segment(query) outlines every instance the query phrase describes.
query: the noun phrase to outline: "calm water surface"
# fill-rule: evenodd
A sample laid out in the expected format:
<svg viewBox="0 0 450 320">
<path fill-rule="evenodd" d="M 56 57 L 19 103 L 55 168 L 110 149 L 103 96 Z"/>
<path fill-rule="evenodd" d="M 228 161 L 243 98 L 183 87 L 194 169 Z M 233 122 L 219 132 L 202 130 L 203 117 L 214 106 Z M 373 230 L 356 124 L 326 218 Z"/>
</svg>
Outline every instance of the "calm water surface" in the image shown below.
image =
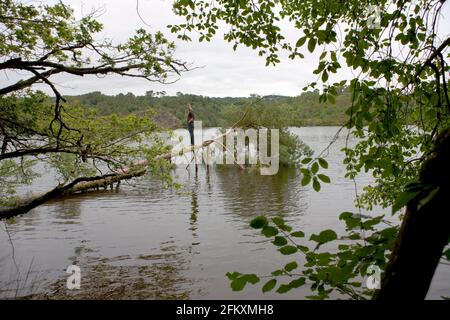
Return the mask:
<svg viewBox="0 0 450 320">
<path fill-rule="evenodd" d="M 161 182 L 151 177 L 144 177 L 121 185 L 120 189 L 73 196 L 53 201 L 39 207 L 24 215 L 0 224 L 0 298 L 31 295 L 36 298 L 97 298 L 170 299 L 174 298 L 207 299 L 297 299 L 309 294 L 307 286 L 283 296 L 275 293 L 261 294 L 261 286 L 250 286 L 241 293 L 231 292 L 225 273 L 234 271 L 267 274 L 289 262 L 263 237 L 247 226 L 252 217 L 263 214 L 268 216 L 283 215 L 288 222 L 309 234 L 327 228 L 343 229 L 337 216 L 343 211 L 354 211 L 355 183 L 343 178 L 342 154 L 338 151 L 347 143 L 344 133 L 331 148 L 327 159 L 330 165 L 328 172 L 333 184 L 323 185 L 321 193 L 316 193 L 308 187 L 300 187 L 300 178 L 294 170 L 281 169 L 276 176 L 262 176 L 258 173 L 240 170 L 232 166 L 214 167 L 208 172 L 201 166 L 196 174 L 193 165 L 187 171 L 183 164 L 172 172 L 182 186 L 181 190 L 163 189 Z M 328 145 L 338 128 L 334 127 L 311 127 L 291 129 L 318 153 Z M 428 298 L 450 296 L 449 284 L 450 266 L 442 265 L 435 276 Z M 81 290 L 68 291 L 65 287 L 67 265 L 80 265 L 82 279 Z M 51 173 L 43 176 L 32 187 L 34 191 L 46 190 L 54 185 Z M 363 176 L 356 181 L 358 190 L 371 181 L 369 177 Z M 208 129 L 206 135 L 213 136 L 216 129 Z M 380 214 L 382 210 L 375 210 L 372 214 Z"/>
</svg>

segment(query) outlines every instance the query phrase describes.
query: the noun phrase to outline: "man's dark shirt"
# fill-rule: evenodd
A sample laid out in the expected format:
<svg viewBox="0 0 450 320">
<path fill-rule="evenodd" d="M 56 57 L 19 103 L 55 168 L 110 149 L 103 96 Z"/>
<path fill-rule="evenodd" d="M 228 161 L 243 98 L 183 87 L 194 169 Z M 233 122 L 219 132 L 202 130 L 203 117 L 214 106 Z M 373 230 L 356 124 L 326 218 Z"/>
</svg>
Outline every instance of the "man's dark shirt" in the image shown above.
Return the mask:
<svg viewBox="0 0 450 320">
<path fill-rule="evenodd" d="M 195 120 L 195 117 L 193 112 L 191 111 L 189 111 L 187 119 L 188 122 L 188 124 L 191 119 L 194 120 Z"/>
<path fill-rule="evenodd" d="M 188 128 L 190 135 L 191 146 L 192 145 L 194 145 L 194 123 L 195 117 L 193 112 L 191 111 L 189 111 L 187 119 L 188 124 Z M 192 119 L 192 120 L 190 123 L 189 121 Z"/>
</svg>

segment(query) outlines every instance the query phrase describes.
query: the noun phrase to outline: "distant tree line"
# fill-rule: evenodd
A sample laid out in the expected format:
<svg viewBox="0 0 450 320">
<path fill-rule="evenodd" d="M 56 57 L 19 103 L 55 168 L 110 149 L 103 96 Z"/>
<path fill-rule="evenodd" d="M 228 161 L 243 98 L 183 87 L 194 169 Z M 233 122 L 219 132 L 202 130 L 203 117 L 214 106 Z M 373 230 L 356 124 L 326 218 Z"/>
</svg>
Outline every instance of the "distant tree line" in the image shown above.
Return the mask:
<svg viewBox="0 0 450 320">
<path fill-rule="evenodd" d="M 158 124 L 170 128 L 176 128 L 184 126 L 186 115 L 186 106 L 188 102 L 193 104 L 197 120 L 203 121 L 203 127 L 230 126 L 235 118 L 232 114 L 246 107 L 256 99 L 258 95 L 251 95 L 247 97 L 209 97 L 198 95 L 178 93 L 174 96 L 169 96 L 162 92 L 147 91 L 144 96 L 137 96 L 131 93 L 121 94 L 111 96 L 97 91 L 81 95 L 67 97 L 69 102 L 94 109 L 101 115 L 106 115 L 114 113 L 123 114 L 139 113 L 152 109 L 156 112 L 155 119 Z M 320 90 L 305 92 L 298 96 L 293 97 L 274 95 L 262 97 L 258 102 L 258 107 L 263 110 L 276 111 L 285 126 L 322 126 L 344 125 L 349 118 L 345 112 L 351 103 L 349 89 L 342 88 L 334 104 L 327 102 L 320 102 Z"/>
</svg>

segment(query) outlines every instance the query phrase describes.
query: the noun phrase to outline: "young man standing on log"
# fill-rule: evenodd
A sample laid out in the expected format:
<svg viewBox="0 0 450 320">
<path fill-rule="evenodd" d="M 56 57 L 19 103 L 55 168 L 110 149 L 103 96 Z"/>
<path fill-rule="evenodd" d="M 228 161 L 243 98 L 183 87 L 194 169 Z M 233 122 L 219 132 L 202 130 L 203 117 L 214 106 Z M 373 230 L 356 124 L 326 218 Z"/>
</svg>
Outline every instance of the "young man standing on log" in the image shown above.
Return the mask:
<svg viewBox="0 0 450 320">
<path fill-rule="evenodd" d="M 188 128 L 190 136 L 191 145 L 194 146 L 194 123 L 195 117 L 193 112 L 192 105 L 190 102 L 188 105 L 188 113 L 187 120 Z"/>
</svg>

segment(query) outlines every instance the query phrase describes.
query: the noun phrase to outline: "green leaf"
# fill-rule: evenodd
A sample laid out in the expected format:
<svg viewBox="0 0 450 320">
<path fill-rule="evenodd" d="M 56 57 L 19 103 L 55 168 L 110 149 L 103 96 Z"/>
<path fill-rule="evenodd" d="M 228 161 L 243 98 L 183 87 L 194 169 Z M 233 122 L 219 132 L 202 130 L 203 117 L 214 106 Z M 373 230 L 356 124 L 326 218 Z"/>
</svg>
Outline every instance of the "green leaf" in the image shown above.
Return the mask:
<svg viewBox="0 0 450 320">
<path fill-rule="evenodd" d="M 284 274 L 284 271 L 282 270 L 276 270 L 271 273 L 273 276 L 280 276 Z"/>
<path fill-rule="evenodd" d="M 291 232 L 292 231 L 292 227 L 287 225 L 283 225 L 279 226 L 279 229 L 287 232 Z"/>
<path fill-rule="evenodd" d="M 319 233 L 318 235 L 316 234 L 311 235 L 310 240 L 317 242 L 319 246 L 323 244 L 337 239 L 337 236 L 336 232 L 330 229 L 328 229 Z"/>
<path fill-rule="evenodd" d="M 408 191 L 408 190 L 399 194 L 392 207 L 392 214 L 396 213 L 398 211 L 403 207 L 411 200 L 415 198 L 420 192 L 421 191 Z"/>
<path fill-rule="evenodd" d="M 276 292 L 281 294 L 286 293 L 292 289 L 289 285 L 283 284 L 277 289 L 277 291 Z"/>
<path fill-rule="evenodd" d="M 299 38 L 296 43 L 296 46 L 297 48 L 303 46 L 306 41 L 306 36 Z"/>
<path fill-rule="evenodd" d="M 284 268 L 287 272 L 290 272 L 298 267 L 298 264 L 294 261 L 292 262 L 291 262 L 287 264 L 286 265 Z"/>
<path fill-rule="evenodd" d="M 252 284 L 255 284 L 259 282 L 260 281 L 259 277 L 254 274 L 247 274 L 246 276 L 245 274 L 246 281 Z"/>
<path fill-rule="evenodd" d="M 267 218 L 263 216 L 259 216 L 255 218 L 250 222 L 250 226 L 255 229 L 261 229 L 267 225 L 268 223 Z"/>
<path fill-rule="evenodd" d="M 291 236 L 300 238 L 305 236 L 304 232 L 300 231 L 296 231 L 296 232 L 291 233 Z"/>
<path fill-rule="evenodd" d="M 360 217 L 350 212 L 344 212 L 340 214 L 339 219 L 340 220 L 344 220 L 346 224 L 347 229 L 349 229 L 350 230 L 355 228 L 356 227 L 360 228 L 362 223 Z"/>
<path fill-rule="evenodd" d="M 281 217 L 273 217 L 272 220 L 277 226 L 281 226 L 285 224 L 285 222 L 283 218 Z"/>
<path fill-rule="evenodd" d="M 303 252 L 304 253 L 305 253 L 309 252 L 309 248 L 305 246 L 298 245 L 297 248 Z"/>
<path fill-rule="evenodd" d="M 312 52 L 314 51 L 317 41 L 315 38 L 310 38 L 310 40 L 308 42 L 308 48 L 309 52 L 313 53 Z"/>
<path fill-rule="evenodd" d="M 305 168 L 300 168 L 300 172 L 304 175 L 311 175 L 311 173 L 309 169 Z"/>
<path fill-rule="evenodd" d="M 280 248 L 279 251 L 284 255 L 290 255 L 296 253 L 298 251 L 297 247 L 291 245 L 287 245 Z"/>
<path fill-rule="evenodd" d="M 328 79 L 328 73 L 325 69 L 322 74 L 322 82 L 326 82 Z"/>
<path fill-rule="evenodd" d="M 322 181 L 325 183 L 330 183 L 330 178 L 327 176 L 323 174 L 318 174 L 317 177 Z"/>
<path fill-rule="evenodd" d="M 317 178 L 314 178 L 313 181 L 313 189 L 317 192 L 319 192 L 321 188 L 319 181 L 318 182 Z"/>
<path fill-rule="evenodd" d="M 264 226 L 261 232 L 265 237 L 272 237 L 278 234 L 278 229 L 274 227 L 270 226 Z"/>
<path fill-rule="evenodd" d="M 276 236 L 274 239 L 274 241 L 272 243 L 277 246 L 283 246 L 287 244 L 288 242 L 285 237 L 280 236 Z"/>
<path fill-rule="evenodd" d="M 311 167 L 311 171 L 314 175 L 315 174 L 318 172 L 319 168 L 319 166 L 317 162 L 315 162 Z"/>
<path fill-rule="evenodd" d="M 239 291 L 243 290 L 246 284 L 249 283 L 254 284 L 258 283 L 260 279 L 254 274 L 245 274 L 233 279 L 230 285 L 233 291 Z"/>
<path fill-rule="evenodd" d="M 350 218 L 354 218 L 352 217 L 354 216 L 352 212 L 349 212 L 345 211 L 347 212 L 342 212 L 339 216 L 339 220 L 344 220 L 344 221 Z"/>
<path fill-rule="evenodd" d="M 312 158 L 310 157 L 306 157 L 308 158 L 304 158 L 301 162 L 303 164 L 307 164 L 312 161 Z"/>
<path fill-rule="evenodd" d="M 232 290 L 235 291 L 242 291 L 247 283 L 247 282 L 244 277 L 240 277 L 238 278 L 233 280 L 230 284 Z"/>
<path fill-rule="evenodd" d="M 331 57 L 332 61 L 336 62 L 337 60 L 336 52 L 335 51 L 331 51 Z"/>
<path fill-rule="evenodd" d="M 272 279 L 265 283 L 265 284 L 262 289 L 263 293 L 271 291 L 276 285 L 277 284 L 277 280 L 276 279 Z"/>
<path fill-rule="evenodd" d="M 304 175 L 301 181 L 301 185 L 304 186 L 308 185 L 309 184 L 311 180 L 311 176 L 308 174 L 306 175 Z"/>
<path fill-rule="evenodd" d="M 233 273 L 227 272 L 226 275 L 230 280 L 234 280 L 235 279 L 241 275 L 241 273 L 237 272 L 231 272 Z"/>
<path fill-rule="evenodd" d="M 325 159 L 321 158 L 318 158 L 318 161 L 321 167 L 325 169 L 329 168 L 328 167 L 328 163 Z"/>
<path fill-rule="evenodd" d="M 289 283 L 289 286 L 292 288 L 298 288 L 306 283 L 306 279 L 304 277 L 300 277 L 300 278 L 293 280 Z"/>
<path fill-rule="evenodd" d="M 348 238 L 351 240 L 357 240 L 361 239 L 361 236 L 359 235 L 360 234 L 355 233 L 351 234 Z"/>
</svg>

